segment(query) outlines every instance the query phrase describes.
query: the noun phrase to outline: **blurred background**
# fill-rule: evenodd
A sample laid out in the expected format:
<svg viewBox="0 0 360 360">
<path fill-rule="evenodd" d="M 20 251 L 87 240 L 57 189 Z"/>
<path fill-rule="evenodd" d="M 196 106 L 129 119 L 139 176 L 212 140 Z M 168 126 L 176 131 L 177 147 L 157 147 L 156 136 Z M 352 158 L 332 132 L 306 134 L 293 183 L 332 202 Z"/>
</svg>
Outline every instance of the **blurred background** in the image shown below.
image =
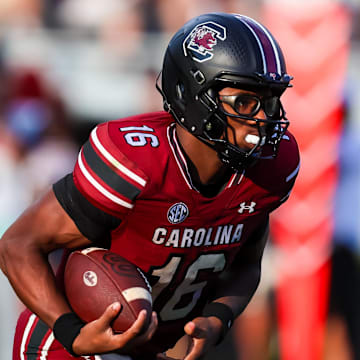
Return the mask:
<svg viewBox="0 0 360 360">
<path fill-rule="evenodd" d="M 130 115 L 162 109 L 161 97 L 155 89 L 155 81 L 167 43 L 176 30 L 192 17 L 200 13 L 221 11 L 245 14 L 265 24 L 279 41 L 288 63 L 288 72 L 294 76 L 293 86 L 284 96 L 284 104 L 291 123 L 290 130 L 297 136 L 302 156 L 301 171 L 291 199 L 273 215 L 271 239 L 264 255 L 262 280 L 258 292 L 225 341 L 208 359 L 265 360 L 270 359 L 301 360 L 341 360 L 360 359 L 360 294 L 359 285 L 360 203 L 360 66 L 360 0 L 131 0 L 0 0 L 0 236 L 20 213 L 50 185 L 72 169 L 80 146 L 97 123 Z M 4 276 L 0 273 L 0 359 L 11 359 L 13 337 L 17 316 L 22 307 Z"/>
</svg>

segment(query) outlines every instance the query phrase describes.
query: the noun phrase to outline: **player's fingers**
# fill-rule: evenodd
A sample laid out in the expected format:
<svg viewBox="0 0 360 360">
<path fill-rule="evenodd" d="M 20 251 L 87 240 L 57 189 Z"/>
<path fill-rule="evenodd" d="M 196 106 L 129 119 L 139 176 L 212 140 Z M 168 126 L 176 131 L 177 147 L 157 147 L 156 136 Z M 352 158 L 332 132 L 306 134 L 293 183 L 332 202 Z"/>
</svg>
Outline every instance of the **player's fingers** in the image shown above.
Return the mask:
<svg viewBox="0 0 360 360">
<path fill-rule="evenodd" d="M 147 315 L 146 310 L 141 310 L 136 320 L 129 329 L 124 332 L 124 333 L 116 335 L 114 335 L 114 340 L 118 342 L 119 348 L 123 346 L 131 340 L 135 338 L 141 334 L 141 332 L 145 324 Z"/>
<path fill-rule="evenodd" d="M 203 345 L 201 342 L 197 341 L 195 341 L 194 345 L 188 354 L 184 359 L 185 360 L 199 360 L 203 358 Z"/>
<path fill-rule="evenodd" d="M 158 324 L 158 320 L 156 312 L 152 312 L 152 315 L 150 324 L 148 328 L 142 337 L 145 339 L 143 340 L 150 340 L 154 334 L 157 329 Z"/>
<path fill-rule="evenodd" d="M 187 323 L 184 328 L 185 333 L 190 336 L 196 338 L 204 338 L 206 335 L 206 333 L 204 329 L 203 329 L 197 324 L 193 321 L 191 321 Z"/>
<path fill-rule="evenodd" d="M 141 333 L 141 335 L 137 336 L 135 340 L 136 344 L 140 344 L 139 345 L 150 340 L 154 334 L 157 328 L 158 323 L 157 314 L 154 312 L 153 311 L 150 324 L 144 333 Z"/>
<path fill-rule="evenodd" d="M 104 312 L 98 320 L 98 324 L 103 328 L 107 328 L 111 325 L 110 324 L 118 314 L 121 308 L 121 304 L 118 302 L 116 302 L 108 306 Z"/>
</svg>

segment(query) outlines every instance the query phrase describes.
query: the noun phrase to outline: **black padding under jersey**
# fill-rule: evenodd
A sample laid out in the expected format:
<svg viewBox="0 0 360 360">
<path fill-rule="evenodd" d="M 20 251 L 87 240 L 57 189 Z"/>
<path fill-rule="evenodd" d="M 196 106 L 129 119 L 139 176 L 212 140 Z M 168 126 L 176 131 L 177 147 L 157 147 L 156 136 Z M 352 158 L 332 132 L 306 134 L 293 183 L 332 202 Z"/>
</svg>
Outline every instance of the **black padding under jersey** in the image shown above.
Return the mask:
<svg viewBox="0 0 360 360">
<path fill-rule="evenodd" d="M 61 205 L 77 226 L 80 232 L 96 245 L 106 248 L 109 248 L 111 243 L 111 231 L 118 227 L 121 223 L 121 219 L 115 217 L 94 206 L 84 197 L 76 187 L 74 183 L 72 174 L 68 174 L 52 186 L 56 197 Z"/>
</svg>

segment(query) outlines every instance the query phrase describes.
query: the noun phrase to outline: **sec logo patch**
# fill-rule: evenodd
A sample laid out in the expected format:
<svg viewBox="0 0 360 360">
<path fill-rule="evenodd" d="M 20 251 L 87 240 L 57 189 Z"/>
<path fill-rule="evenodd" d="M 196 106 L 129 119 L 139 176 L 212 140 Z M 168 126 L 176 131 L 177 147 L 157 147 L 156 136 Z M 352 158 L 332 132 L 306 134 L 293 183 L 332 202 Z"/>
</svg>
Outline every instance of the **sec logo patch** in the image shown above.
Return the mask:
<svg viewBox="0 0 360 360">
<path fill-rule="evenodd" d="M 173 224 L 177 224 L 182 222 L 188 217 L 189 213 L 188 207 L 184 203 L 180 202 L 173 205 L 169 208 L 167 215 L 168 221 Z"/>
</svg>

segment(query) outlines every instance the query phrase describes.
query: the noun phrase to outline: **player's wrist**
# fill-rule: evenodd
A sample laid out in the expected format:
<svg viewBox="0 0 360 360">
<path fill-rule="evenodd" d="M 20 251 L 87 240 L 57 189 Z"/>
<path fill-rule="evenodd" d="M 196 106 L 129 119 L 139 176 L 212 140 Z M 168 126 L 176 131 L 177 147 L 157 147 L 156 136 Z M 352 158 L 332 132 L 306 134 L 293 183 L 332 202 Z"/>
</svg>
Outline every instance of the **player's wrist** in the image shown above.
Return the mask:
<svg viewBox="0 0 360 360">
<path fill-rule="evenodd" d="M 221 343 L 230 329 L 233 323 L 234 319 L 234 315 L 230 307 L 222 303 L 216 302 L 211 302 L 204 307 L 203 314 L 204 317 L 215 317 L 220 320 L 222 324 L 222 328 L 220 333 L 219 338 L 215 345 L 217 345 Z"/>
<path fill-rule="evenodd" d="M 60 316 L 55 322 L 53 327 L 53 331 L 55 339 L 60 342 L 69 353 L 74 356 L 79 356 L 73 350 L 73 344 L 76 338 L 79 334 L 81 330 L 85 325 L 81 319 L 73 312 L 69 312 L 71 313 L 66 313 Z"/>
</svg>

